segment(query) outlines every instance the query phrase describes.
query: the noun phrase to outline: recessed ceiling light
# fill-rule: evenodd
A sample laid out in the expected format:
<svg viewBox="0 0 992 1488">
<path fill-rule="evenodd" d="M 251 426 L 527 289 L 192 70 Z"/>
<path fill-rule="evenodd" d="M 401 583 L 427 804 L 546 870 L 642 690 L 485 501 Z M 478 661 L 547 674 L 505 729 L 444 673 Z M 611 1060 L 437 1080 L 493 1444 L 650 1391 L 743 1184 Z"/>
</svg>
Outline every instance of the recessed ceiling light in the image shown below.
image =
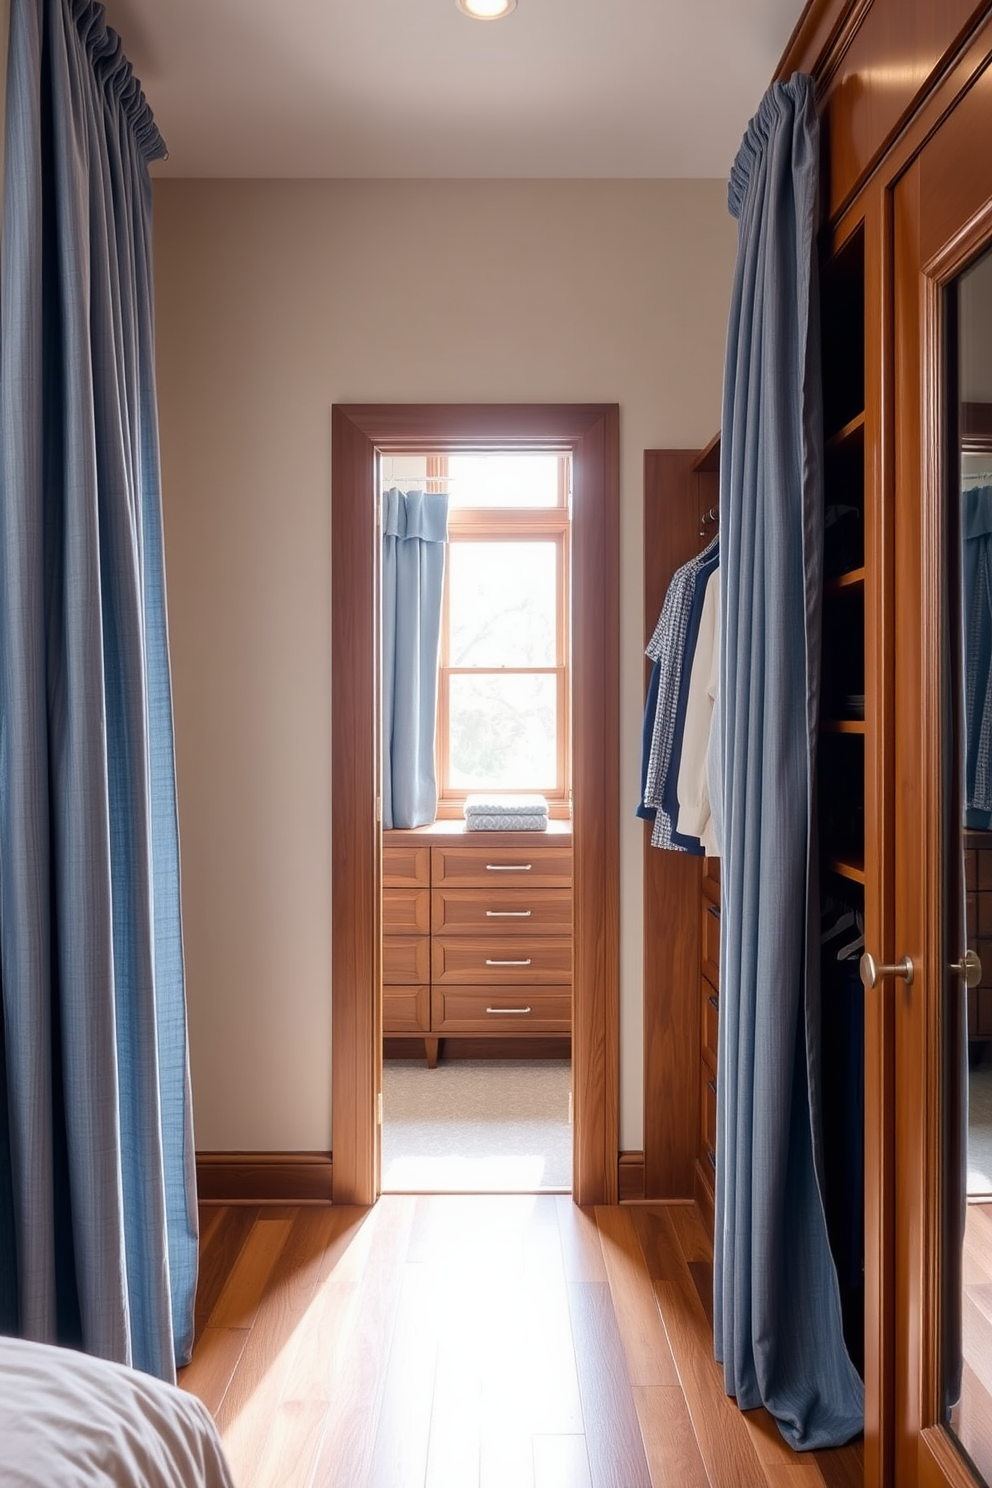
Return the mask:
<svg viewBox="0 0 992 1488">
<path fill-rule="evenodd" d="M 494 20 L 502 18 L 512 12 L 516 7 L 517 0 L 456 0 L 459 9 L 465 14 L 472 18 L 482 20 Z"/>
</svg>

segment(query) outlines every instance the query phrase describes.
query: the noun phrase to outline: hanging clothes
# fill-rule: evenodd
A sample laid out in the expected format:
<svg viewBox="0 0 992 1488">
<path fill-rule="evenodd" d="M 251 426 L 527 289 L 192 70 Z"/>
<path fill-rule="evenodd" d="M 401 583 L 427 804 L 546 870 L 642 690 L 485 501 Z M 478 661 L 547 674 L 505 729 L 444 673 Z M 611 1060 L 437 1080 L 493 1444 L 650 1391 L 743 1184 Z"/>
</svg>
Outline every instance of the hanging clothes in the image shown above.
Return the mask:
<svg viewBox="0 0 992 1488">
<path fill-rule="evenodd" d="M 658 621 L 645 653 L 655 664 L 649 686 L 642 745 L 642 799 L 637 814 L 643 816 L 653 810 L 652 845 L 702 855 L 703 849 L 697 838 L 679 836 L 673 814 L 677 818 L 677 785 L 692 659 L 699 627 L 707 580 L 719 563 L 719 537 L 715 537 L 704 551 L 679 568 L 673 576 Z"/>
<path fill-rule="evenodd" d="M 708 777 L 708 752 L 719 673 L 719 573 L 716 569 L 708 577 L 692 664 L 686 705 L 685 722 L 676 792 L 678 835 L 697 838 L 707 856 L 717 856 L 719 851 L 712 813 Z"/>
</svg>

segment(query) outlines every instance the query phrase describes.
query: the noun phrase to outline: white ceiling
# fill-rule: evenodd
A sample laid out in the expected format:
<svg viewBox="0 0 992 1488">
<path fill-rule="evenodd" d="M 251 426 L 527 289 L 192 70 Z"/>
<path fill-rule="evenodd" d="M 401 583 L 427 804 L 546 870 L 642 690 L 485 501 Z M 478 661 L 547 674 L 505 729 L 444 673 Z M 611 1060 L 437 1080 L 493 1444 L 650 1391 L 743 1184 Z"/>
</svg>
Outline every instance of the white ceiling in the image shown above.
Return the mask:
<svg viewBox="0 0 992 1488">
<path fill-rule="evenodd" d="M 724 177 L 802 9 L 802 0 L 518 0 L 517 10 L 501 22 L 475 22 L 460 14 L 454 0 L 106 0 L 107 19 L 121 35 L 171 153 L 154 174 L 214 177 Z"/>
</svg>

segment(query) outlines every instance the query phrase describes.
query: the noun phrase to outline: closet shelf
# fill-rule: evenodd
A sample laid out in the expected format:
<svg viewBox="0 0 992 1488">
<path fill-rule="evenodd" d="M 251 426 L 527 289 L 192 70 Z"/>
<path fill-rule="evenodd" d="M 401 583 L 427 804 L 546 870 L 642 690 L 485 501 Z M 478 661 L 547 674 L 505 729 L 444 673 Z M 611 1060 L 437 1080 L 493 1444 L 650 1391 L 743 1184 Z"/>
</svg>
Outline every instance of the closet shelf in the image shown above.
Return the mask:
<svg viewBox="0 0 992 1488">
<path fill-rule="evenodd" d="M 826 719 L 821 721 L 820 726 L 821 732 L 854 735 L 865 735 L 865 719 Z"/>
<path fill-rule="evenodd" d="M 866 881 L 863 858 L 855 861 L 852 853 L 845 858 L 828 857 L 827 862 L 827 868 L 832 872 L 844 878 L 864 885 Z"/>
<path fill-rule="evenodd" d="M 824 595 L 826 596 L 864 587 L 865 575 L 865 568 L 862 566 L 835 576 L 825 581 L 824 588 Z"/>
<path fill-rule="evenodd" d="M 865 421 L 865 413 L 863 409 L 827 439 L 825 447 L 826 454 L 832 453 L 858 438 L 863 436 Z"/>
</svg>

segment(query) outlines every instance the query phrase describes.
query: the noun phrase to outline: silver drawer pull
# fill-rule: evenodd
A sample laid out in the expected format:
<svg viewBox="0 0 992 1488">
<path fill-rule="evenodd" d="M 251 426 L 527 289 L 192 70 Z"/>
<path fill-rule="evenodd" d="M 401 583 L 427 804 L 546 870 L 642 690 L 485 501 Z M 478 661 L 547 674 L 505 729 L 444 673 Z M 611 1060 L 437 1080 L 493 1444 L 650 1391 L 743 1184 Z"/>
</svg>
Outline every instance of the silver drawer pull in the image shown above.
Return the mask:
<svg viewBox="0 0 992 1488">
<path fill-rule="evenodd" d="M 515 911 L 507 910 L 486 910 L 486 917 L 524 918 L 531 917 L 532 911 L 528 909 Z"/>
<path fill-rule="evenodd" d="M 516 1008 L 504 1008 L 486 1007 L 487 1014 L 496 1015 L 522 1015 L 529 1014 L 533 1011 L 530 1006 Z"/>
<path fill-rule="evenodd" d="M 520 864 L 497 864 L 487 863 L 486 866 L 487 871 L 510 872 L 524 872 L 532 870 L 532 863 Z"/>
<path fill-rule="evenodd" d="M 530 966 L 532 963 L 532 958 L 513 960 L 488 959 L 487 957 L 485 964 L 489 967 L 518 966 Z"/>
</svg>

